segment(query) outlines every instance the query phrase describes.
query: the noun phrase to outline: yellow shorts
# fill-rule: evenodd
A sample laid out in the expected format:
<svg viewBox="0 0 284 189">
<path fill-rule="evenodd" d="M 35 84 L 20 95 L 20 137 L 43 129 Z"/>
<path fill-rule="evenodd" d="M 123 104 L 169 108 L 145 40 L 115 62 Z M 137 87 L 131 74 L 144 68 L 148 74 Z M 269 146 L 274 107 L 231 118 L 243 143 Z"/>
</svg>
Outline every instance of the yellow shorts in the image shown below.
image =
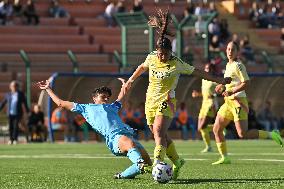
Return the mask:
<svg viewBox="0 0 284 189">
<path fill-rule="evenodd" d="M 145 108 L 145 112 L 148 126 L 149 125 L 153 125 L 155 118 L 155 116 L 160 115 L 166 116 L 172 118 L 173 118 L 174 114 L 176 110 L 176 99 L 174 98 L 172 98 L 166 101 L 160 102 L 159 102 L 152 104 L 146 104 Z"/>
<path fill-rule="evenodd" d="M 243 120 L 247 120 L 248 118 L 248 105 L 247 98 L 243 97 L 244 98 L 238 98 L 238 100 L 232 99 L 225 99 L 225 103 L 221 106 L 218 112 L 219 115 L 226 119 L 236 121 Z"/>
<path fill-rule="evenodd" d="M 200 110 L 198 118 L 212 117 L 213 118 L 216 114 L 215 108 L 213 102 L 213 100 L 209 99 L 211 100 L 206 100 L 202 101 L 202 105 Z"/>
</svg>

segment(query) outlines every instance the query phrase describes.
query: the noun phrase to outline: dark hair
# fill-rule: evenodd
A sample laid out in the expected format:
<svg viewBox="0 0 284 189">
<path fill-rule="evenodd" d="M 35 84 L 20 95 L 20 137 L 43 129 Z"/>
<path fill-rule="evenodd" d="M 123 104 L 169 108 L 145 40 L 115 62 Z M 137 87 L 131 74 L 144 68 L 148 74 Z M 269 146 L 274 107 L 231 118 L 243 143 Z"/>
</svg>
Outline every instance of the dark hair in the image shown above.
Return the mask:
<svg viewBox="0 0 284 189">
<path fill-rule="evenodd" d="M 157 16 L 150 16 L 149 18 L 148 25 L 152 27 L 156 27 L 157 28 L 157 32 L 159 36 L 159 37 L 156 44 L 156 48 L 160 48 L 165 49 L 172 50 L 172 45 L 170 39 L 166 37 L 167 35 L 170 36 L 174 36 L 174 34 L 170 31 L 167 28 L 170 21 L 169 12 L 168 8 L 165 13 L 160 9 L 158 9 L 157 12 Z"/>
<path fill-rule="evenodd" d="M 239 50 L 239 46 L 237 42 L 233 41 L 231 41 L 236 48 L 238 52 Z"/>
<path fill-rule="evenodd" d="M 110 97 L 112 94 L 111 89 L 107 87 L 103 86 L 101 87 L 99 87 L 95 89 L 92 93 L 92 97 L 95 97 L 100 94 L 105 93 L 107 93 Z"/>
<path fill-rule="evenodd" d="M 204 67 L 207 65 L 209 65 L 209 73 L 214 74 L 212 75 L 217 75 L 218 71 L 217 73 L 217 68 L 215 64 L 209 62 L 207 63 L 206 63 Z"/>
</svg>

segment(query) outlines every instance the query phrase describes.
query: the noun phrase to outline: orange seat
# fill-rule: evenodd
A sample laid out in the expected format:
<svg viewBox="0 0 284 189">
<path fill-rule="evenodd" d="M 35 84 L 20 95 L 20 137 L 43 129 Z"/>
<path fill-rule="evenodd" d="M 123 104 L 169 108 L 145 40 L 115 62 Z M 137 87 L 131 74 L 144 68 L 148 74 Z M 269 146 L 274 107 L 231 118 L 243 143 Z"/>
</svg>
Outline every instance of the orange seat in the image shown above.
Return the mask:
<svg viewBox="0 0 284 189">
<path fill-rule="evenodd" d="M 74 23 L 80 26 L 91 26 L 102 27 L 106 27 L 107 25 L 105 19 L 88 18 L 87 18 L 75 18 L 74 22 L 76 22 Z"/>
<path fill-rule="evenodd" d="M 40 25 L 56 26 L 65 26 L 69 25 L 70 21 L 70 18 L 57 18 L 45 17 L 41 17 L 40 20 Z"/>
<path fill-rule="evenodd" d="M 78 35 L 80 31 L 80 28 L 77 26 L 7 26 L 3 27 L 0 27 L 0 33 L 1 35 L 8 34 L 35 35 Z"/>
<path fill-rule="evenodd" d="M 72 44 L 76 45 L 83 44 L 89 44 L 89 36 L 85 35 L 46 35 L 48 36 L 42 35 L 17 35 L 13 34 L 15 35 L 0 35 L 0 40 L 2 45 L 7 44 L 7 45 L 20 44 L 43 44 L 41 45 L 48 44 Z"/>
<path fill-rule="evenodd" d="M 98 35 L 94 35 L 94 42 L 100 44 L 104 44 L 102 45 L 107 44 L 120 45 L 121 43 L 121 37 L 119 36 L 114 36 Z"/>
<path fill-rule="evenodd" d="M 75 45 L 69 44 L 65 45 L 61 44 L 60 45 L 56 44 L 44 44 L 46 45 L 38 44 L 0 44 L 0 52 L 3 53 L 16 53 L 22 50 L 26 51 L 28 53 L 65 53 L 69 50 L 71 50 L 76 53 L 98 53 L 100 49 L 99 46 L 100 45 L 93 44 L 95 45 L 83 44 Z"/>
<path fill-rule="evenodd" d="M 93 26 L 89 27 L 91 26 L 88 26 L 84 27 L 84 33 L 92 35 L 97 35 L 114 36 L 120 36 L 121 34 L 120 28 L 118 27 L 109 28 L 107 27 L 99 27 Z"/>
<path fill-rule="evenodd" d="M 121 52 L 121 45 L 119 44 L 114 44 L 116 45 L 112 44 L 104 44 L 102 47 L 103 52 L 106 53 L 113 53 L 116 49 L 116 51 Z"/>
</svg>

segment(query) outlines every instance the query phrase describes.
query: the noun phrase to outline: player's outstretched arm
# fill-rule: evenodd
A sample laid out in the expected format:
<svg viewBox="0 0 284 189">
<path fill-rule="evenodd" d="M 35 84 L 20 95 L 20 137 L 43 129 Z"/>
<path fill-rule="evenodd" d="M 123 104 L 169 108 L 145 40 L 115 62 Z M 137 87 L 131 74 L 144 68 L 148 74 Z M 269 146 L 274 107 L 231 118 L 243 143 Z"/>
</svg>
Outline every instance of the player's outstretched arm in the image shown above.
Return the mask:
<svg viewBox="0 0 284 189">
<path fill-rule="evenodd" d="M 49 80 L 45 80 L 47 81 L 43 81 L 37 82 L 38 87 L 42 90 L 46 90 L 46 91 L 51 98 L 57 105 L 58 106 L 65 108 L 69 110 L 71 110 L 73 107 L 73 102 L 65 101 L 59 98 L 52 90 L 49 86 L 50 82 Z"/>
<path fill-rule="evenodd" d="M 204 79 L 218 83 L 223 84 L 223 85 L 228 84 L 230 83 L 232 79 L 228 77 L 229 78 L 222 78 L 214 76 L 213 76 L 210 74 L 204 71 L 197 69 L 195 69 L 192 74 L 193 75 Z"/>
<path fill-rule="evenodd" d="M 132 83 L 142 74 L 149 69 L 143 65 L 145 64 L 140 64 L 142 65 L 139 65 L 132 75 L 125 84 L 125 87 L 127 90 L 131 88 Z"/>
<path fill-rule="evenodd" d="M 122 101 L 128 90 L 125 86 L 126 83 L 125 80 L 126 79 L 120 78 L 117 79 L 120 80 L 122 83 L 121 89 L 117 99 L 117 101 Z"/>
</svg>

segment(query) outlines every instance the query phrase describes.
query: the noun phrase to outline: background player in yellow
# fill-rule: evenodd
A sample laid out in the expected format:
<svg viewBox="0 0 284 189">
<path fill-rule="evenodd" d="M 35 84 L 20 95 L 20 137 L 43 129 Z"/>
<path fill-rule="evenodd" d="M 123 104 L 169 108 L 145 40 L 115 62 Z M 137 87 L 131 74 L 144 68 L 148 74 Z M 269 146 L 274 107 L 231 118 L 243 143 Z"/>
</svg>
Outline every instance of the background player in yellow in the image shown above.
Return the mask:
<svg viewBox="0 0 284 189">
<path fill-rule="evenodd" d="M 167 133 L 168 128 L 175 111 L 176 103 L 175 94 L 175 90 L 180 74 L 190 74 L 220 83 L 226 84 L 230 82 L 230 78 L 224 79 L 214 77 L 203 71 L 196 69 L 183 61 L 172 54 L 172 49 L 171 42 L 165 35 L 172 35 L 167 29 L 169 21 L 169 15 L 168 11 L 165 13 L 160 10 L 158 12 L 158 17 L 150 17 L 149 25 L 158 28 L 159 37 L 156 44 L 156 50 L 148 55 L 144 63 L 141 64 L 135 71 L 126 84 L 126 88 L 129 89 L 136 78 L 149 69 L 149 85 L 147 90 L 146 99 L 145 110 L 147 122 L 154 136 L 156 146 L 154 152 L 154 160 L 155 164 L 161 161 L 163 161 L 166 154 L 173 163 L 173 181 L 177 178 L 180 169 L 184 163 L 184 160 L 179 157 L 177 153 L 173 142 Z"/>
<path fill-rule="evenodd" d="M 228 157 L 226 144 L 225 139 L 223 133 L 224 128 L 232 121 L 234 121 L 235 125 L 238 135 L 241 139 L 254 139 L 258 138 L 263 139 L 272 139 L 282 146 L 283 146 L 283 142 L 281 137 L 277 131 L 270 132 L 261 130 L 254 129 L 248 130 L 248 104 L 246 95 L 245 91 L 249 83 L 249 78 L 245 66 L 241 63 L 237 61 L 237 56 L 239 48 L 237 43 L 233 42 L 229 42 L 227 46 L 226 52 L 228 60 L 229 60 L 226 66 L 224 77 L 231 77 L 233 81 L 229 84 L 223 85 L 217 85 L 216 92 L 223 95 L 225 101 L 218 111 L 213 130 L 218 150 L 221 155 L 220 159 L 212 164 L 214 165 L 219 164 L 227 164 L 232 163 Z"/>
<path fill-rule="evenodd" d="M 201 151 L 202 153 L 211 152 L 212 150 L 211 144 L 210 141 L 210 131 L 212 131 L 212 128 L 217 109 L 216 104 L 216 102 L 214 102 L 214 98 L 215 88 L 217 85 L 217 83 L 203 79 L 202 80 L 201 92 L 199 92 L 195 90 L 193 90 L 192 95 L 193 98 L 200 97 L 202 97 L 202 105 L 199 113 L 198 120 L 198 130 L 201 134 L 203 140 L 205 144 L 205 148 Z M 213 64 L 207 63 L 205 66 L 204 71 L 210 73 L 214 74 L 215 73 L 215 69 Z"/>
</svg>

